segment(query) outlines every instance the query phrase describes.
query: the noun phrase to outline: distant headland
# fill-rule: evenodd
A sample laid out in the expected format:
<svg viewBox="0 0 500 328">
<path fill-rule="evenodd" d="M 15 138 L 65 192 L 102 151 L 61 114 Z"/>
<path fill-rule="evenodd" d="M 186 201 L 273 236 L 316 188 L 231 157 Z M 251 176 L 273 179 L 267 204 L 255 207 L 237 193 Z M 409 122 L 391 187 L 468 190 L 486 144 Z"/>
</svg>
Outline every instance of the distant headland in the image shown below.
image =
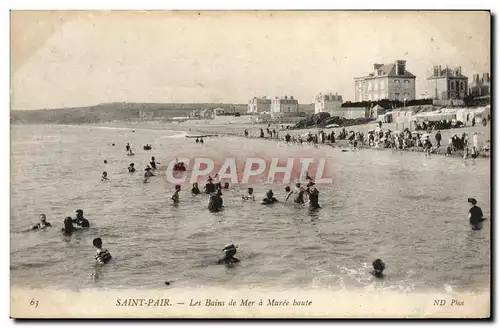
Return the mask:
<svg viewBox="0 0 500 328">
<path fill-rule="evenodd" d="M 188 116 L 194 110 L 198 109 L 233 108 L 236 112 L 245 113 L 247 105 L 243 104 L 207 103 L 142 103 L 114 102 L 112 103 L 104 103 L 92 106 L 33 110 L 11 110 L 10 114 L 11 118 L 11 124 L 82 124 L 91 124 L 118 121 L 116 122 L 145 120 L 149 119 L 163 121 L 171 121 L 176 117 Z"/>
</svg>

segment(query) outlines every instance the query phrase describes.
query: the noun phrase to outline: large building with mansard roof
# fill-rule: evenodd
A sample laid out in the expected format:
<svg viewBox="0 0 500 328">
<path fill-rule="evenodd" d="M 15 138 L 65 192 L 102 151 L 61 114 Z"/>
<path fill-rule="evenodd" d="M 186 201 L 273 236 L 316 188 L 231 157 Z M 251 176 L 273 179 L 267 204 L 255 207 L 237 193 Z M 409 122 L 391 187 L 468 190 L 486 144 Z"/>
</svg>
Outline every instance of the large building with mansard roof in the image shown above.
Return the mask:
<svg viewBox="0 0 500 328">
<path fill-rule="evenodd" d="M 383 99 L 406 101 L 415 99 L 416 95 L 416 76 L 406 70 L 406 60 L 398 60 L 393 63 L 387 64 L 374 64 L 372 72 L 365 76 L 354 78 L 355 93 L 355 97 L 354 101 L 358 102 L 363 101 L 375 101 Z"/>
</svg>

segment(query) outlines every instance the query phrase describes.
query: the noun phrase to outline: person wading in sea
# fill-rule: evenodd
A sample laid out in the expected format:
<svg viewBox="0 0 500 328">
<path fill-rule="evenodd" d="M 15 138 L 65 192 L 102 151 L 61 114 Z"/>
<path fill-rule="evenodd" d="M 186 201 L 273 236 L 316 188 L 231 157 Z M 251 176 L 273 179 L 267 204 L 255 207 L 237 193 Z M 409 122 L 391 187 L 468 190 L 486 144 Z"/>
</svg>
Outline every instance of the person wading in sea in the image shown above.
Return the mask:
<svg viewBox="0 0 500 328">
<path fill-rule="evenodd" d="M 237 251 L 237 247 L 233 244 L 231 244 L 224 247 L 223 251 L 225 254 L 223 258 L 219 260 L 218 259 L 218 264 L 231 264 L 240 262 L 240 260 L 234 257 Z"/>
<path fill-rule="evenodd" d="M 380 278 L 381 278 L 384 276 L 383 272 L 385 269 L 385 264 L 381 259 L 377 259 L 372 263 L 373 269 L 372 273 L 375 277 Z"/>
<path fill-rule="evenodd" d="M 274 197 L 274 194 L 272 190 L 269 190 L 266 194 L 266 198 L 263 199 L 261 203 L 263 205 L 267 205 L 276 203 L 279 201 Z"/>
<path fill-rule="evenodd" d="M 468 202 L 472 204 L 472 207 L 470 208 L 468 216 L 470 225 L 473 230 L 480 230 L 482 227 L 482 222 L 486 220 L 483 216 L 483 213 L 480 207 L 477 206 L 477 200 L 474 198 L 468 198 Z"/>
<path fill-rule="evenodd" d="M 216 193 L 212 194 L 209 199 L 208 207 L 209 211 L 214 213 L 222 210 L 223 206 L 222 192 L 219 188 Z"/>
<path fill-rule="evenodd" d="M 32 227 L 32 230 L 41 230 L 45 229 L 49 227 L 51 227 L 51 223 L 47 222 L 46 219 L 46 215 L 44 214 L 40 214 L 39 218 L 40 222 Z"/>
<path fill-rule="evenodd" d="M 71 221 L 76 225 L 76 228 L 88 228 L 90 225 L 88 220 L 83 217 L 83 210 L 79 209 L 76 211 L 77 215 L 76 218 Z"/>
<path fill-rule="evenodd" d="M 180 185 L 176 185 L 175 187 L 175 191 L 172 197 L 171 198 L 174 202 L 175 203 L 179 203 L 179 192 L 181 191 L 181 187 Z"/>
<path fill-rule="evenodd" d="M 96 238 L 93 240 L 93 244 L 96 248 L 95 260 L 97 264 L 101 264 L 100 265 L 108 263 L 111 259 L 112 257 L 108 250 L 102 248 L 102 239 L 100 238 Z"/>
<path fill-rule="evenodd" d="M 194 183 L 193 184 L 193 188 L 192 186 L 191 193 L 192 195 L 196 195 L 200 194 L 200 189 L 199 191 L 198 183 L 196 182 Z"/>
</svg>

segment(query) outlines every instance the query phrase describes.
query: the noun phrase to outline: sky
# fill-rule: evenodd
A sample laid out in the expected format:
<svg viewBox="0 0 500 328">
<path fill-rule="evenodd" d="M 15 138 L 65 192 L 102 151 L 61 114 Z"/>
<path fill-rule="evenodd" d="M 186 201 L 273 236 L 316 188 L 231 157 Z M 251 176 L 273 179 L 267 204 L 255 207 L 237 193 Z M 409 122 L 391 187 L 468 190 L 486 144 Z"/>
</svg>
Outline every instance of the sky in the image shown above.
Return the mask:
<svg viewBox="0 0 500 328">
<path fill-rule="evenodd" d="M 202 102 L 246 103 L 255 96 L 294 96 L 301 103 L 312 103 L 317 93 L 338 92 L 346 100 L 354 101 L 354 79 L 372 72 L 374 63 L 392 63 L 399 59 L 407 61 L 407 70 L 417 76 L 417 98 L 427 91 L 426 77 L 431 74 L 433 65 L 461 66 L 463 75 L 490 73 L 490 16 L 488 12 L 415 12 L 249 11 L 239 12 L 150 11 L 11 11 L 11 108 L 15 110 L 86 106 L 109 102 L 189 103 Z"/>
</svg>

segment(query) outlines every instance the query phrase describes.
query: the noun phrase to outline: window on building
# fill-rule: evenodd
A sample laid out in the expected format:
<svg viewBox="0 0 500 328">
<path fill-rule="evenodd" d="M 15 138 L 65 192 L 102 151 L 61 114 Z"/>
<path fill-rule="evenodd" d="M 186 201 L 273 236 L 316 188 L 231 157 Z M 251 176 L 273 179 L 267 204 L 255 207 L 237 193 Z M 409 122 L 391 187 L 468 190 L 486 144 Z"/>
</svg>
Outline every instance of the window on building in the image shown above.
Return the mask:
<svg viewBox="0 0 500 328">
<path fill-rule="evenodd" d="M 400 95 L 399 93 L 394 93 L 394 99 L 397 100 L 399 99 Z"/>
<path fill-rule="evenodd" d="M 383 81 L 380 81 L 380 89 L 383 90 L 385 89 L 385 81 L 381 80 Z"/>
<path fill-rule="evenodd" d="M 409 80 L 404 80 L 404 85 L 407 86 L 410 84 Z"/>
<path fill-rule="evenodd" d="M 396 85 L 400 85 L 400 80 L 399 79 L 395 79 L 394 82 Z"/>
<path fill-rule="evenodd" d="M 454 86 L 455 86 L 453 81 L 449 81 L 449 88 L 450 90 L 454 90 Z"/>
<path fill-rule="evenodd" d="M 463 91 L 465 89 L 464 82 L 461 82 L 460 85 L 460 90 Z"/>
</svg>

